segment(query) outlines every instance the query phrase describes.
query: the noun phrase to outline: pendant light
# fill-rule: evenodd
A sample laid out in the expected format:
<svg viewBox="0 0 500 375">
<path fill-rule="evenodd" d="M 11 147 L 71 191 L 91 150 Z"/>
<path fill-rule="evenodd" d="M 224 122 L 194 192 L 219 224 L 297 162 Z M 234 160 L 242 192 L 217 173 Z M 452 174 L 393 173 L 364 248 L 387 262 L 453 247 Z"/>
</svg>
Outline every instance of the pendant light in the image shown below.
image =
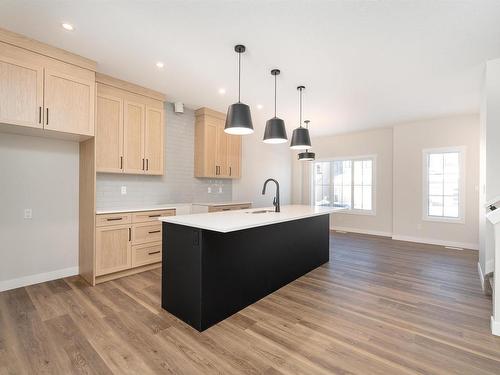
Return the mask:
<svg viewBox="0 0 500 375">
<path fill-rule="evenodd" d="M 263 140 L 264 143 L 277 144 L 287 142 L 287 137 L 285 125 L 284 121 L 276 116 L 277 100 L 277 77 L 280 73 L 280 70 L 276 69 L 272 69 L 270 74 L 274 76 L 274 117 L 268 120 L 266 124 Z"/>
<path fill-rule="evenodd" d="M 237 45 L 233 48 L 238 54 L 238 102 L 229 106 L 226 118 L 225 128 L 224 131 L 229 134 L 236 135 L 246 135 L 254 132 L 249 105 L 240 102 L 241 84 L 241 55 L 247 48 L 243 45 Z"/>
<path fill-rule="evenodd" d="M 298 86 L 297 89 L 299 92 L 299 122 L 299 128 L 294 129 L 290 146 L 291 149 L 307 149 L 311 147 L 311 143 L 308 129 L 302 126 L 302 93 L 305 88 L 304 86 Z"/>
<path fill-rule="evenodd" d="M 314 152 L 310 152 L 307 148 L 306 150 L 298 154 L 298 160 L 303 161 L 314 161 L 315 159 L 315 154 Z M 305 120 L 304 123 L 305 123 L 305 127 L 307 130 L 310 122 L 309 120 Z"/>
</svg>

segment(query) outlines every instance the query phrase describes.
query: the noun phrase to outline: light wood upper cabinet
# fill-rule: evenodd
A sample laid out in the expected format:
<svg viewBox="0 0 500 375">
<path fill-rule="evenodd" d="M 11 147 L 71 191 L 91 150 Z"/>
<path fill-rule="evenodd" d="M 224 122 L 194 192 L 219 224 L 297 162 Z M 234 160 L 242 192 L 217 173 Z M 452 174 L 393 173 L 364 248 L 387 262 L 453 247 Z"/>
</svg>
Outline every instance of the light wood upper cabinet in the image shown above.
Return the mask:
<svg viewBox="0 0 500 375">
<path fill-rule="evenodd" d="M 95 275 L 98 276 L 127 269 L 131 267 L 132 252 L 131 243 L 131 229 L 130 225 L 120 225 L 116 226 L 100 227 L 96 228 L 96 252 Z"/>
<path fill-rule="evenodd" d="M 95 91 L 95 78 L 90 77 L 87 79 L 73 75 L 49 69 L 45 69 L 44 83 L 45 129 L 60 131 L 67 133 L 94 136 L 94 113 Z"/>
<path fill-rule="evenodd" d="M 164 147 L 163 124 L 163 110 L 162 110 L 148 106 L 146 108 L 146 122 L 144 135 L 145 135 L 144 141 L 146 165 L 146 174 L 159 175 L 163 174 Z"/>
<path fill-rule="evenodd" d="M 21 54 L 15 55 L 14 53 L 16 48 L 0 43 L 0 123 L 11 124 L 39 128 L 43 128 L 42 118 L 43 102 L 43 66 L 33 62 L 32 54 L 26 52 L 26 55 Z"/>
<path fill-rule="evenodd" d="M 18 125 L 91 137 L 94 133 L 95 72 L 60 60 L 48 57 L 53 51 L 47 46 L 44 55 L 0 41 L 0 123 L 11 125 Z M 10 37 L 4 31 L 0 30 L 0 40 Z M 28 44 L 29 49 L 37 50 L 37 45 Z M 23 38 L 14 39 L 23 45 Z M 75 56 L 68 53 L 64 55 L 71 59 Z M 58 49 L 55 54 L 62 53 Z"/>
<path fill-rule="evenodd" d="M 123 170 L 125 173 L 136 174 L 142 174 L 145 170 L 144 145 L 145 119 L 145 105 L 140 103 L 125 101 L 124 110 L 124 121 L 123 130 L 124 137 L 123 144 L 124 142 Z"/>
<path fill-rule="evenodd" d="M 241 136 L 228 135 L 228 172 L 230 177 L 236 179 L 241 177 Z"/>
<path fill-rule="evenodd" d="M 123 168 L 123 99 L 119 97 L 105 94 L 98 92 L 96 98 L 96 169 L 103 172 L 121 172 Z"/>
<path fill-rule="evenodd" d="M 195 134 L 195 177 L 226 178 L 234 179 L 241 177 L 241 136 L 230 135 L 224 132 L 225 122 L 225 114 L 206 108 L 201 108 L 196 111 Z"/>
<path fill-rule="evenodd" d="M 105 83 L 97 83 L 96 168 L 98 172 L 163 175 L 164 171 L 164 118 L 163 101 L 128 91 L 130 89 L 140 90 L 137 86 L 119 81 L 107 76 L 103 79 L 99 76 L 98 80 L 102 79 Z M 112 86 L 116 84 L 128 90 Z M 151 92 L 147 90 L 145 94 Z"/>
</svg>

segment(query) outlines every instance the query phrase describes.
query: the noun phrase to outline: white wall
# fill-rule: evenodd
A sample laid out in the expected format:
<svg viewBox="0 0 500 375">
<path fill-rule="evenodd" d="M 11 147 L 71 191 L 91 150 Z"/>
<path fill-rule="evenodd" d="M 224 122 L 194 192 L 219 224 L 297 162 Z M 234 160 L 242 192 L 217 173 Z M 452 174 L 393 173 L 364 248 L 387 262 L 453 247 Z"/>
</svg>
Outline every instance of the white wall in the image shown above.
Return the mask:
<svg viewBox="0 0 500 375">
<path fill-rule="evenodd" d="M 327 137 L 312 138 L 313 150 L 316 154 L 316 160 L 367 155 L 374 155 L 376 159 L 376 169 L 375 215 L 360 215 L 336 213 L 332 215 L 331 224 L 334 228 L 346 230 L 356 229 L 358 231 L 368 233 L 390 236 L 392 231 L 392 127 Z M 311 194 L 311 183 L 312 163 L 298 161 L 294 154 L 293 161 L 294 201 L 310 204 Z"/>
<path fill-rule="evenodd" d="M 23 285 L 78 273 L 78 188 L 79 158 L 78 143 L 58 140 L 0 133 L 0 291 Z M 34 217 L 30 220 L 23 218 L 25 208 L 32 208 Z"/>
<path fill-rule="evenodd" d="M 479 260 L 480 266 L 484 275 L 494 271 L 494 242 L 493 229 L 490 223 L 484 219 L 485 211 L 484 207 L 485 203 L 500 196 L 500 175 L 499 171 L 500 159 L 500 148 L 498 144 L 500 136 L 500 59 L 496 59 L 487 62 L 485 66 L 485 75 L 482 89 L 481 122 L 481 195 L 479 211 L 481 236 Z"/>
<path fill-rule="evenodd" d="M 290 156 L 291 152 L 288 143 L 275 145 L 262 143 L 263 127 L 254 123 L 255 130 L 253 134 L 249 135 L 243 136 L 242 147 L 242 175 L 241 179 L 233 181 L 233 200 L 238 201 L 252 201 L 254 207 L 261 207 L 272 206 L 272 202 L 275 192 L 274 184 L 268 185 L 265 197 L 261 194 L 263 184 L 267 178 L 274 178 L 280 183 L 280 198 L 282 206 L 291 202 L 291 169 Z"/>
<path fill-rule="evenodd" d="M 480 136 L 479 115 L 460 115 L 396 125 L 392 127 L 326 137 L 314 138 L 312 142 L 317 159 L 369 155 L 376 155 L 376 216 L 349 214 L 333 214 L 332 225 L 336 228 L 366 233 L 386 235 L 406 240 L 472 248 L 478 248 L 479 236 L 479 222 L 477 213 L 479 205 L 479 140 Z M 422 172 L 422 150 L 428 148 L 447 147 L 448 146 L 466 146 L 466 211 L 464 224 L 428 222 L 423 220 Z M 293 202 L 298 203 L 310 203 L 310 163 L 299 162 L 293 159 Z"/>
<path fill-rule="evenodd" d="M 478 209 L 479 205 L 479 139 L 480 131 L 478 115 L 462 115 L 401 124 L 394 127 L 394 197 L 393 236 L 397 238 L 464 247 L 477 249 L 479 241 Z M 465 146 L 465 223 L 448 223 L 427 221 L 423 220 L 423 161 L 422 150 L 430 148 L 451 147 L 454 146 Z"/>
</svg>

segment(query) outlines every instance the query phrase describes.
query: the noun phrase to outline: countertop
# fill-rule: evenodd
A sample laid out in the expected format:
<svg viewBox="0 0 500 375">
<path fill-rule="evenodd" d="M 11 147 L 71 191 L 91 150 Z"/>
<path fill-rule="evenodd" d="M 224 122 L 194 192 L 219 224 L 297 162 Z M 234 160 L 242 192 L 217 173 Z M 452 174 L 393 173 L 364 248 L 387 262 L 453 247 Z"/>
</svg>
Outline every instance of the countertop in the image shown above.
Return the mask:
<svg viewBox="0 0 500 375">
<path fill-rule="evenodd" d="M 96 210 L 96 214 L 109 214 L 129 212 L 152 211 L 157 210 L 178 209 L 182 207 L 190 207 L 192 203 L 182 203 L 180 204 L 169 204 L 147 205 L 143 206 L 125 207 L 106 209 L 100 209 Z"/>
<path fill-rule="evenodd" d="M 224 233 L 251 228 L 311 217 L 332 213 L 342 208 L 324 207 L 319 207 L 304 205 L 288 205 L 281 207 L 281 212 L 276 213 L 272 207 L 242 210 L 195 214 L 182 216 L 161 217 L 158 219 L 164 222 L 177 224 L 202 229 L 215 231 Z M 271 212 L 252 214 L 253 211 L 261 211 L 263 210 L 273 210 Z"/>
<path fill-rule="evenodd" d="M 197 203 L 193 203 L 193 205 L 206 206 L 210 207 L 217 206 L 237 205 L 243 205 L 252 204 L 252 202 L 248 201 L 234 201 L 232 202 L 215 202 L 201 203 L 195 202 Z"/>
</svg>

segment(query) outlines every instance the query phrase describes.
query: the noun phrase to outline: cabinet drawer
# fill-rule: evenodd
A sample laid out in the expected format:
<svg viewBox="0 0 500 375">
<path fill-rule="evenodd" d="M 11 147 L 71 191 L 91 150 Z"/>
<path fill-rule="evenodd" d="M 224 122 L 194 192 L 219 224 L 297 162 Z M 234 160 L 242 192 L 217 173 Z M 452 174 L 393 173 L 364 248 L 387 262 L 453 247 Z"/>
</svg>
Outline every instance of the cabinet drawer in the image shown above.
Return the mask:
<svg viewBox="0 0 500 375">
<path fill-rule="evenodd" d="M 161 242 L 159 243 L 152 243 L 148 244 L 136 245 L 132 247 L 132 267 L 136 267 L 162 261 L 162 246 Z"/>
<path fill-rule="evenodd" d="M 251 205 L 222 205 L 218 206 L 213 206 L 209 207 L 209 212 L 213 212 L 230 211 L 235 210 L 246 209 L 251 208 Z"/>
<path fill-rule="evenodd" d="M 98 227 L 114 225 L 126 224 L 130 224 L 131 222 L 131 214 L 129 213 L 119 213 L 117 214 L 102 214 L 96 215 L 96 226 Z"/>
<path fill-rule="evenodd" d="M 132 227 L 132 242 L 135 246 L 135 244 L 139 244 L 162 241 L 162 224 L 160 222 L 152 224 L 148 223 L 144 223 L 134 224 Z"/>
<path fill-rule="evenodd" d="M 132 222 L 134 223 L 147 222 L 157 222 L 159 217 L 164 216 L 174 216 L 175 214 L 175 209 L 171 209 L 167 210 L 147 211 L 142 212 L 138 212 L 132 213 Z"/>
</svg>

